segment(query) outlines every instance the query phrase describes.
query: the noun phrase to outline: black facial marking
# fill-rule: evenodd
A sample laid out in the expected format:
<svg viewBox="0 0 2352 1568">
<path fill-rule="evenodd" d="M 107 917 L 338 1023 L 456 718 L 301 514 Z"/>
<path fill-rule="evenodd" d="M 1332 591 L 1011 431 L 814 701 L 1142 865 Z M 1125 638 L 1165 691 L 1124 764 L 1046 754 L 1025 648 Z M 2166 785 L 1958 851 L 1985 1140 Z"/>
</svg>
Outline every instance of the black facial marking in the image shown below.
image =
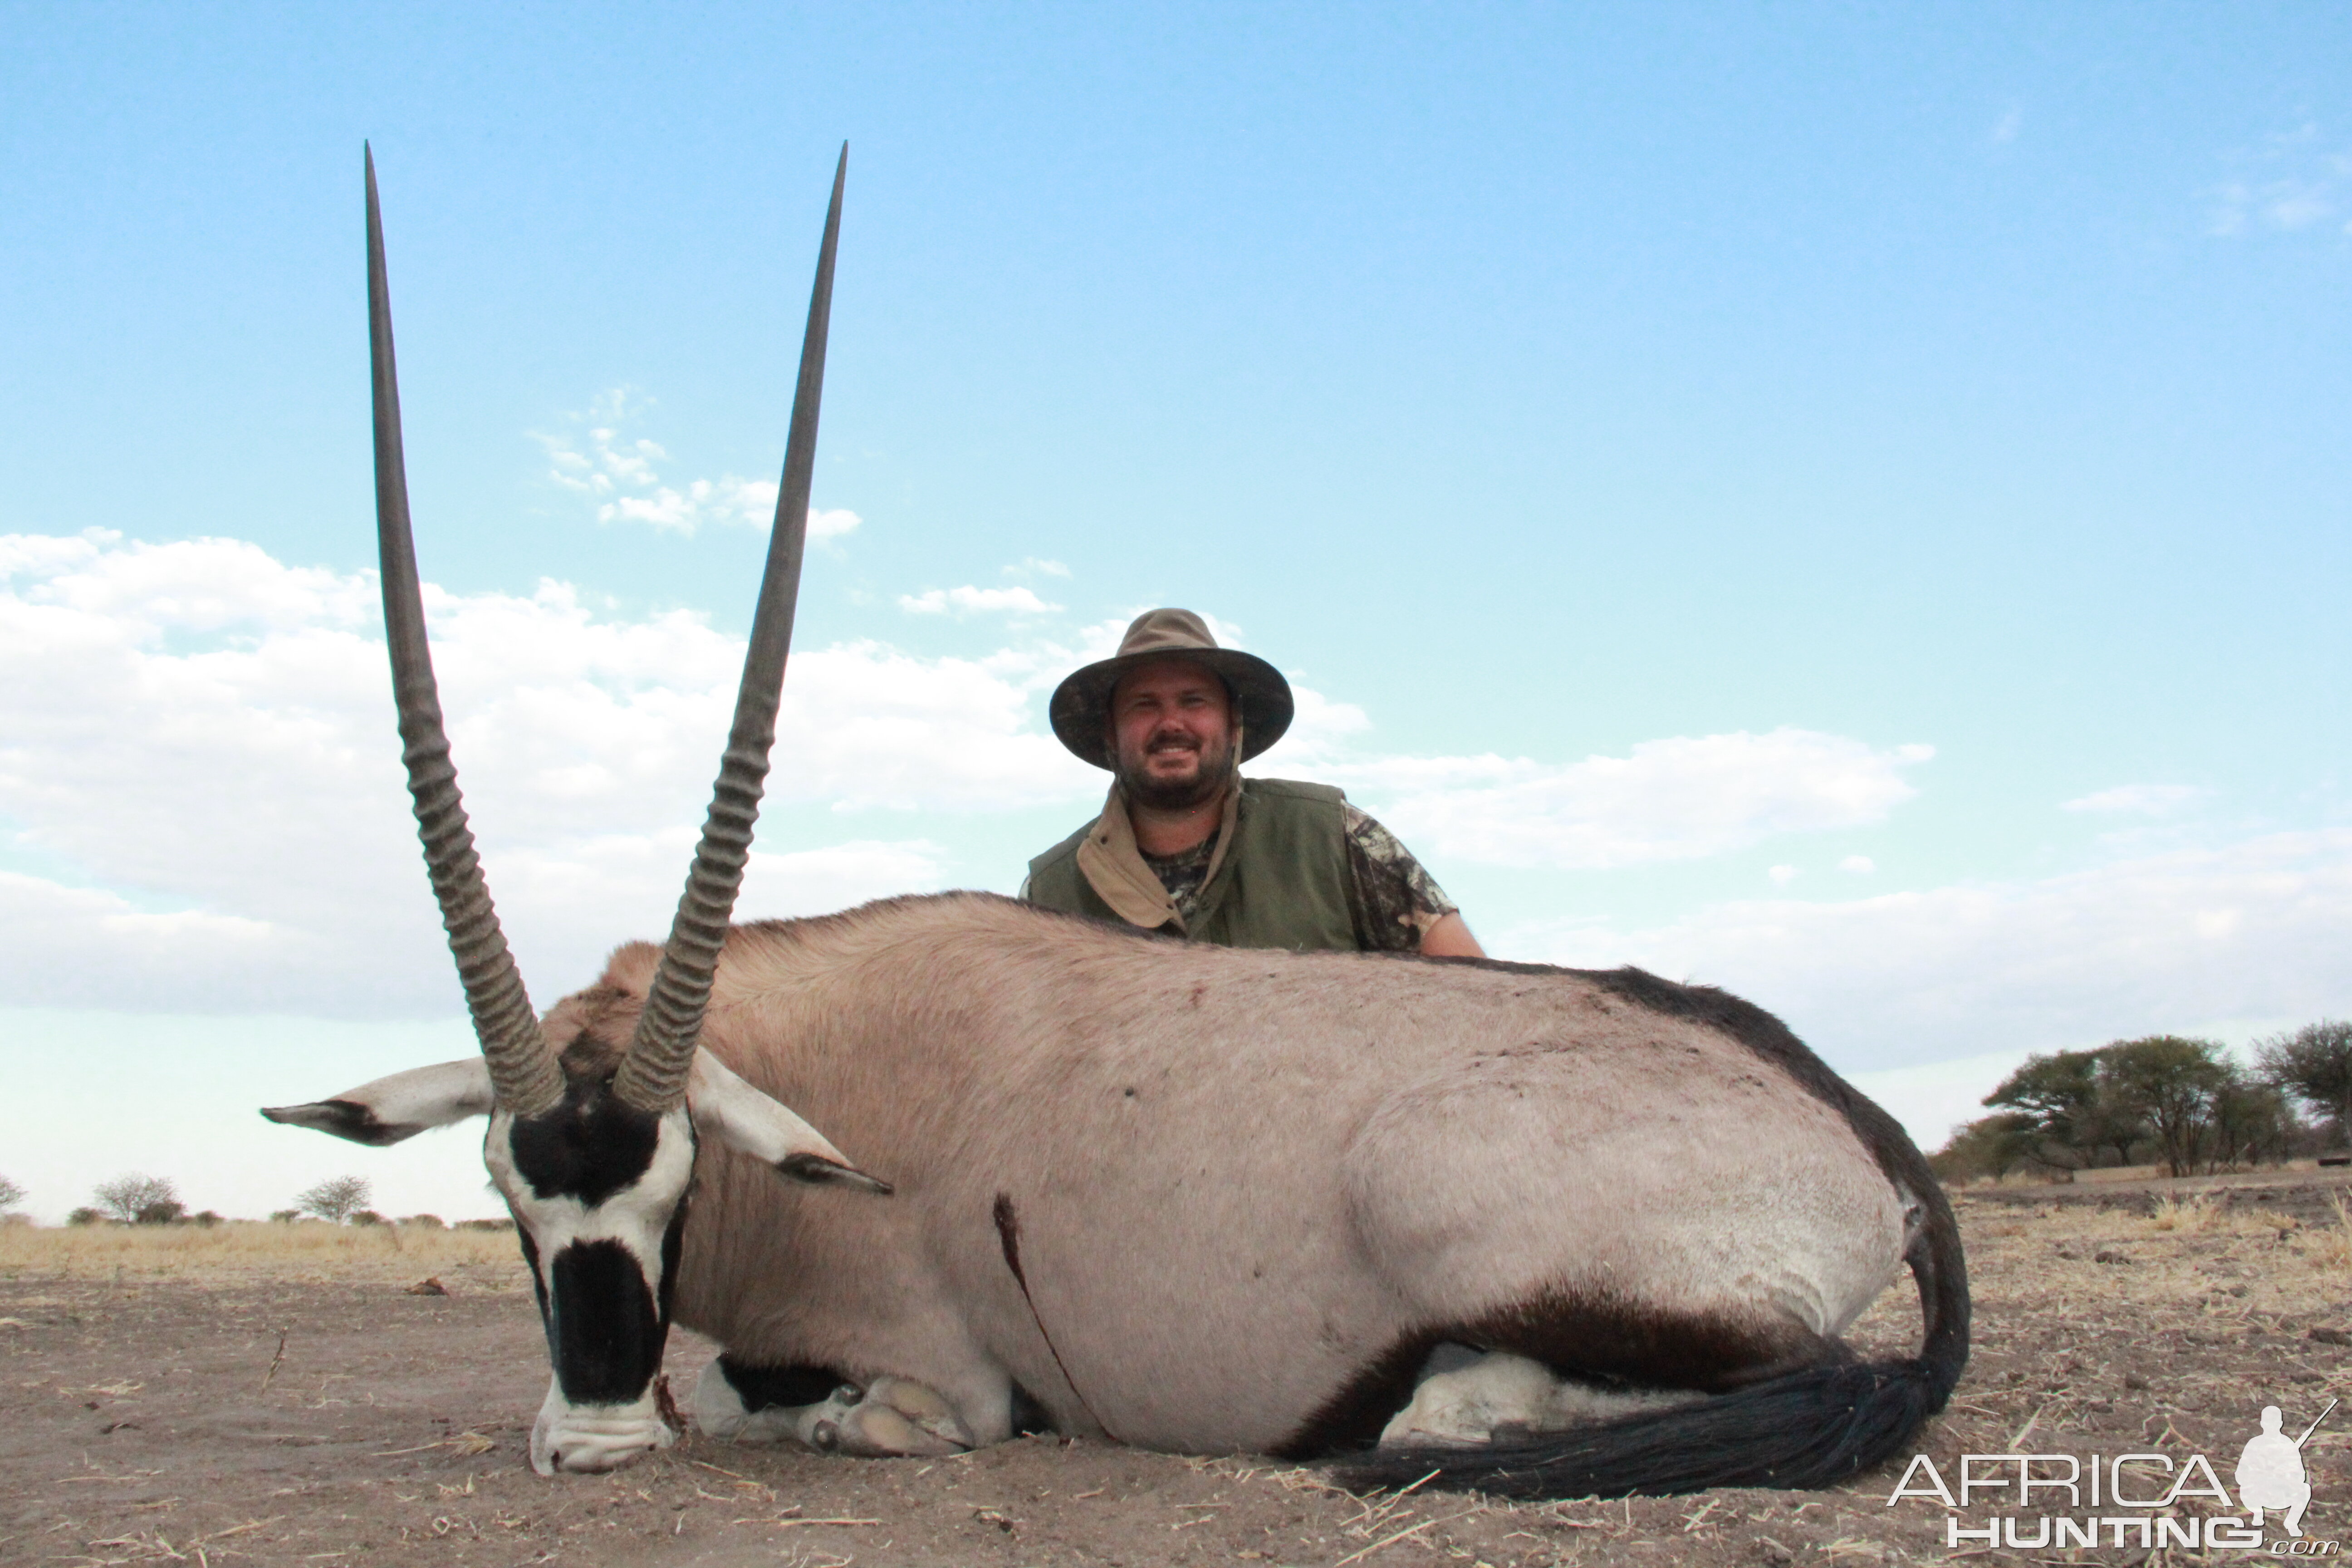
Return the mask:
<svg viewBox="0 0 2352 1568">
<path fill-rule="evenodd" d="M 691 1195 L 691 1187 L 688 1195 L 681 1198 L 666 1226 L 661 1247 L 661 1278 L 657 1289 L 657 1309 L 660 1328 L 665 1336 L 672 1320 L 672 1303 L 682 1249 L 682 1237 Z"/>
<path fill-rule="evenodd" d="M 548 1318 L 553 1367 L 564 1396 L 574 1404 L 623 1404 L 642 1396 L 659 1367 L 667 1328 L 636 1258 L 616 1241 L 602 1239 L 572 1242 L 555 1254 L 549 1273 L 553 1309 Z"/>
<path fill-rule="evenodd" d="M 543 1329 L 548 1334 L 551 1362 L 554 1355 L 554 1342 L 547 1288 L 539 1268 L 540 1256 L 538 1247 L 528 1226 L 522 1224 L 519 1215 L 516 1219 L 515 1230 L 529 1270 L 542 1319 Z"/>
<path fill-rule="evenodd" d="M 539 1198 L 572 1197 L 591 1208 L 639 1180 L 648 1170 L 658 1142 L 659 1118 L 629 1106 L 609 1092 L 607 1082 L 567 1075 L 565 1097 L 558 1106 L 538 1116 L 514 1119 L 509 1136 L 514 1167 Z"/>
<path fill-rule="evenodd" d="M 717 1359 L 720 1373 L 749 1413 L 773 1406 L 794 1407 L 820 1403 L 848 1380 L 833 1369 L 811 1365 L 768 1367 L 751 1366 L 723 1353 Z"/>
</svg>

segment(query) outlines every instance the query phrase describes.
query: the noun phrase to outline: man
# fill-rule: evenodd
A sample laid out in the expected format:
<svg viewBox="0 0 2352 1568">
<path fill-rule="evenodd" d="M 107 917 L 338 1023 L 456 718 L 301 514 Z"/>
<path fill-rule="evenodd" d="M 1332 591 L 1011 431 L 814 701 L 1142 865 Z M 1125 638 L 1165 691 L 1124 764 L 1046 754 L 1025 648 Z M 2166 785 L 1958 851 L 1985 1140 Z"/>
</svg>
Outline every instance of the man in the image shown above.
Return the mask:
<svg viewBox="0 0 2352 1568">
<path fill-rule="evenodd" d="M 1219 647 L 1200 616 L 1181 609 L 1154 609 L 1132 622 L 1115 658 L 1082 668 L 1059 685 L 1048 708 L 1055 734 L 1075 755 L 1115 775 L 1101 817 L 1033 860 L 1023 896 L 1040 905 L 1230 946 L 1416 952 L 1434 956 L 1485 956 L 1456 908 L 1394 837 L 1329 786 L 1240 776 L 1237 765 L 1273 746 L 1294 717 L 1292 692 L 1278 669 L 1253 655 Z"/>
</svg>

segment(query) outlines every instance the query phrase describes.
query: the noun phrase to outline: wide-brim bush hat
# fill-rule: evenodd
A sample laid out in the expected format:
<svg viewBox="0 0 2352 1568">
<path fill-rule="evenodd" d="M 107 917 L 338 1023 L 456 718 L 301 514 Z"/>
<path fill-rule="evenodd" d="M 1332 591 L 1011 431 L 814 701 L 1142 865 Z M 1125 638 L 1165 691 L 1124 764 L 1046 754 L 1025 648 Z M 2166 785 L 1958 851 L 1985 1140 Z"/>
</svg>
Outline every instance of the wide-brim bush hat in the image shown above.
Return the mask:
<svg viewBox="0 0 2352 1568">
<path fill-rule="evenodd" d="M 1129 626 L 1114 657 L 1079 668 L 1058 685 L 1049 703 L 1049 720 L 1057 737 L 1071 752 L 1099 769 L 1114 768 L 1105 721 L 1113 690 L 1120 679 L 1136 667 L 1158 658 L 1178 658 L 1203 666 L 1222 678 L 1238 703 L 1243 725 L 1242 760 L 1248 760 L 1273 746 L 1286 731 L 1294 718 L 1295 703 L 1287 680 L 1273 665 L 1251 654 L 1220 647 L 1202 619 L 1191 610 L 1160 607 L 1138 616 Z"/>
</svg>

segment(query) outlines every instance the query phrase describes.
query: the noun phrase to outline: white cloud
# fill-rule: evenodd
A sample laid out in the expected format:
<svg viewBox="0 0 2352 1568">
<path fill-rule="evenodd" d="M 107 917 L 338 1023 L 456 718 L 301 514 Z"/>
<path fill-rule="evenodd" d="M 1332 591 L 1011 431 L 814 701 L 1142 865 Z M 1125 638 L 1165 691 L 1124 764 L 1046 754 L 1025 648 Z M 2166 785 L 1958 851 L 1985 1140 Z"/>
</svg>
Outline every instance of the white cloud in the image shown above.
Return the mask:
<svg viewBox="0 0 2352 1568">
<path fill-rule="evenodd" d="M 1003 568 L 1003 574 L 1016 576 L 1045 575 L 1068 579 L 1073 575 L 1071 569 L 1065 563 L 1053 560 L 1030 557 L 1018 563 Z"/>
<path fill-rule="evenodd" d="M 23 1002 L 396 1015 L 448 1008 L 456 996 L 424 879 L 401 776 L 372 577 L 285 566 L 251 544 L 211 539 L 156 547 L 100 536 L 0 539 L 0 812 L 37 860 L 0 881 L 0 924 L 19 938 L 0 960 L 0 988 Z M 530 597 L 425 592 L 443 694 L 469 808 L 510 935 L 542 988 L 551 972 L 572 984 L 611 942 L 666 930 L 730 712 L 743 645 L 691 614 L 602 620 L 551 582 Z M 821 826 L 862 808 L 974 812 L 1087 799 L 1100 777 L 1033 727 L 1028 671 L 857 643 L 793 654 L 769 790 L 771 829 Z M 851 844 L 756 858 L 743 908 L 749 915 L 838 906 L 867 897 L 941 885 L 947 855 L 928 840 L 892 841 L 866 833 Z M 81 889 L 32 872 L 61 861 L 100 885 Z"/>
<path fill-rule="evenodd" d="M 2206 792 L 2194 786 L 2158 784 L 2126 784 L 2093 793 L 2062 803 L 2062 810 L 2081 813 L 2123 813 L 2153 816 L 2168 815 L 2202 797 Z"/>
<path fill-rule="evenodd" d="M 665 483 L 656 464 L 667 462 L 670 454 L 655 440 L 627 436 L 622 427 L 648 405 L 622 387 L 594 399 L 584 432 L 588 450 L 583 451 L 571 435 L 533 433 L 550 460 L 548 478 L 558 486 L 594 500 L 599 521 L 636 523 L 692 536 L 705 522 L 765 528 L 773 523 L 780 482 L 733 476 Z M 809 509 L 806 539 L 818 544 L 835 540 L 859 528 L 862 519 L 851 510 Z"/>
<path fill-rule="evenodd" d="M 2014 141 L 2021 128 L 2022 119 L 2022 110 L 2013 108 L 2005 113 L 1995 124 L 1989 135 L 1989 140 L 1995 144 L 2004 144 Z"/>
<path fill-rule="evenodd" d="M 1566 765 L 1496 756 L 1398 758 L 1331 765 L 1324 771 L 1373 805 L 1376 813 L 1426 856 L 1510 865 L 1600 868 L 1697 858 L 1746 847 L 1777 835 L 1872 825 L 1916 793 L 1903 773 L 1934 755 L 1932 747 L 1913 744 L 1883 750 L 1846 737 L 1785 728 L 1763 734 L 1738 733 L 1643 742 L 1623 757 L 1594 757 Z"/>
<path fill-rule="evenodd" d="M 1776 864 L 1769 868 L 1768 877 L 1777 886 L 1785 886 L 1795 879 L 1800 874 L 1800 868 L 1792 864 Z"/>
<path fill-rule="evenodd" d="M 2307 123 L 2234 155 L 2237 176 L 2210 190 L 2207 233 L 2221 237 L 2263 231 L 2294 233 L 2310 228 L 2343 212 L 2352 190 L 2352 153 L 2328 149 L 2317 125 Z"/>
<path fill-rule="evenodd" d="M 1018 615 L 1037 615 L 1059 611 L 1063 606 L 1044 602 L 1027 587 L 986 588 L 966 585 L 946 590 L 932 589 L 919 595 L 900 595 L 897 602 L 903 610 L 916 614 L 971 613 L 1003 613 Z"/>
<path fill-rule="evenodd" d="M 1875 865 L 1872 858 L 1857 854 L 1843 858 L 1839 863 L 1839 870 L 1856 875 L 1868 875 L 1874 872 Z"/>
<path fill-rule="evenodd" d="M 2352 1010 L 2352 976 L 2340 959 L 2345 931 L 2352 928 L 2352 831 L 2274 835 L 2221 847 L 2145 856 L 2033 882 L 1957 886 L 1837 902 L 1758 900 L 1713 905 L 1665 926 L 1632 931 L 1556 923 L 1504 934 L 1496 945 L 1512 955 L 1589 966 L 1630 963 L 1667 975 L 1724 985 L 1774 1011 L 1840 1065 L 1872 1070 L 1995 1052 L 2065 1049 L 2155 1031 L 2194 1032 L 2216 1020 L 2309 1018 Z"/>
</svg>

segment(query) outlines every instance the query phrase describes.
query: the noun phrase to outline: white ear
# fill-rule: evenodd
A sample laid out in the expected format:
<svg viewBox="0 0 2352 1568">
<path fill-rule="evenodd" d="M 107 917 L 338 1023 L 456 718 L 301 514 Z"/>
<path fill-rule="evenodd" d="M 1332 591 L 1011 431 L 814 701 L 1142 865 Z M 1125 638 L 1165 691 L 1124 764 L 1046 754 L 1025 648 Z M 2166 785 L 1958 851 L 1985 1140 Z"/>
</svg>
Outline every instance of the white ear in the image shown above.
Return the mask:
<svg viewBox="0 0 2352 1568">
<path fill-rule="evenodd" d="M 496 1103 L 486 1060 L 478 1056 L 382 1078 L 324 1101 L 261 1110 L 261 1114 L 272 1121 L 312 1129 L 374 1147 L 396 1143 L 423 1131 L 491 1112 Z"/>
<path fill-rule="evenodd" d="M 839 1151 L 793 1111 L 737 1076 L 707 1050 L 698 1048 L 688 1079 L 687 1100 L 698 1131 L 745 1154 L 772 1165 L 787 1177 L 814 1184 L 840 1183 L 887 1195 L 891 1186 L 856 1169 Z"/>
</svg>

